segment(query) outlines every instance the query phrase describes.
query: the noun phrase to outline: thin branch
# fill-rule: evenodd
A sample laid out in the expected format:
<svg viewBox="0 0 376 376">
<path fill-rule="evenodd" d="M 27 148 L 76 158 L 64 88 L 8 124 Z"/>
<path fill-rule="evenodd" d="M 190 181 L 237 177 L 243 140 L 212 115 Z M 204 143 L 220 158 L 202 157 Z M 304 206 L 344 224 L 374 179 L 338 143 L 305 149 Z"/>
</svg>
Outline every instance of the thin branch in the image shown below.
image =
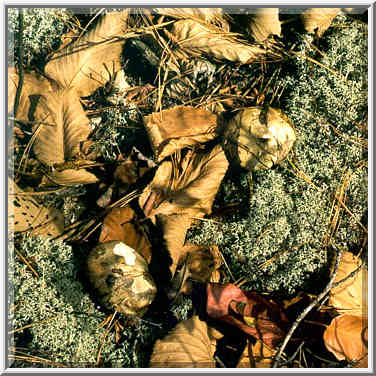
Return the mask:
<svg viewBox="0 0 376 376">
<path fill-rule="evenodd" d="M 292 336 L 294 332 L 300 323 L 307 315 L 326 295 L 330 291 L 333 286 L 333 283 L 335 279 L 339 265 L 342 255 L 342 251 L 341 249 L 337 251 L 337 256 L 335 268 L 329 282 L 323 292 L 309 305 L 306 308 L 298 317 L 293 324 L 286 336 L 275 357 L 272 364 L 271 368 L 277 368 L 278 366 L 281 355 Z"/>
</svg>

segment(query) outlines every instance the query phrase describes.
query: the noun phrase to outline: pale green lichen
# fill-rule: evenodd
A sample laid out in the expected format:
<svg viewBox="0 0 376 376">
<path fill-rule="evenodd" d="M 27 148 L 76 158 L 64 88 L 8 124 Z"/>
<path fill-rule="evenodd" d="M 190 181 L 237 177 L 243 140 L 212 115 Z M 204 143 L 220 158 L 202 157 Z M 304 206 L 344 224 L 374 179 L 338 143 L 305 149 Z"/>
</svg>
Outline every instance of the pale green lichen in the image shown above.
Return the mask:
<svg viewBox="0 0 376 376">
<path fill-rule="evenodd" d="M 321 244 L 330 224 L 330 215 L 336 189 L 343 183 L 345 173 L 349 170 L 351 178 L 346 190 L 346 203 L 357 220 L 361 221 L 367 210 L 367 166 L 359 167 L 360 162 L 367 159 L 366 150 L 361 144 L 367 137 L 367 133 L 358 125 L 367 123 L 367 25 L 340 14 L 335 20 L 343 26 L 330 28 L 320 41 L 326 57 L 320 59 L 312 48 L 296 34 L 301 40 L 294 49 L 300 53 L 314 58 L 331 70 L 326 69 L 301 57 L 293 56 L 281 67 L 287 70 L 280 75 L 280 84 L 284 86 L 284 93 L 280 105 L 294 125 L 297 133 L 297 140 L 290 157 L 313 183 L 308 183 L 291 172 L 292 166 L 286 161 L 272 170 L 253 173 L 253 193 L 250 200 L 240 199 L 241 190 L 234 194 L 233 187 L 227 179 L 222 185 L 222 196 L 218 201 L 224 203 L 238 199 L 245 206 L 246 216 L 234 215 L 220 226 L 214 222 L 202 222 L 200 230 L 195 230 L 190 240 L 199 243 L 214 243 L 220 245 L 235 279 L 245 277 L 248 283 L 242 286 L 262 291 L 271 291 L 282 295 L 291 294 L 306 286 L 307 280 L 327 266 L 327 255 Z M 345 213 L 341 217 L 340 225 L 334 239 L 335 245 L 347 248 L 358 247 L 362 231 L 354 218 Z M 238 187 L 246 184 L 247 174 L 242 174 Z M 305 38 L 312 41 L 312 37 L 306 34 Z"/>
</svg>

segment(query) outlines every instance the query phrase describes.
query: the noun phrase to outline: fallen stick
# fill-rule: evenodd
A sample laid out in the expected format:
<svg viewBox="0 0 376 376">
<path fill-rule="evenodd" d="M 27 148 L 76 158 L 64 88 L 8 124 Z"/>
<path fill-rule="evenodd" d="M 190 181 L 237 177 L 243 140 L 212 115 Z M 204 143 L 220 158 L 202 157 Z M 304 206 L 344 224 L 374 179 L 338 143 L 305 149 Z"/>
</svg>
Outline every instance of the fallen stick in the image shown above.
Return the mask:
<svg viewBox="0 0 376 376">
<path fill-rule="evenodd" d="M 331 289 L 333 285 L 334 280 L 336 276 L 339 265 L 342 255 L 342 250 L 337 250 L 337 257 L 335 266 L 334 271 L 331 277 L 329 282 L 323 292 L 309 305 L 308 305 L 295 321 L 287 334 L 283 342 L 275 356 L 272 363 L 271 368 L 277 368 L 278 366 L 280 357 L 292 336 L 294 332 L 300 323 L 307 315 L 325 296 Z"/>
</svg>

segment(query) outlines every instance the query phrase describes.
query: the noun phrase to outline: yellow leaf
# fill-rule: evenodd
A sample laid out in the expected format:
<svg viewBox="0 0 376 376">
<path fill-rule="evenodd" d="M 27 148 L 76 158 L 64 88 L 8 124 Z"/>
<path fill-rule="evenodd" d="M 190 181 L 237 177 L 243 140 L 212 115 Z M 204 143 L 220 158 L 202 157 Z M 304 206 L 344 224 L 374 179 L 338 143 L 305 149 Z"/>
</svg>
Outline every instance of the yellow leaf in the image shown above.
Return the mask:
<svg viewBox="0 0 376 376">
<path fill-rule="evenodd" d="M 214 354 L 216 347 L 216 343 L 215 339 L 209 337 L 207 324 L 200 320 L 198 316 L 193 316 L 191 319 L 180 322 L 163 340 L 158 340 L 154 346 L 150 364 L 150 368 L 215 368 Z"/>
<path fill-rule="evenodd" d="M 259 8 L 254 10 L 254 14 L 250 15 L 250 21 L 249 25 L 250 31 L 250 35 L 258 42 L 262 42 L 267 39 L 270 35 L 274 35 L 281 36 L 281 23 L 279 20 L 279 8 Z"/>
<path fill-rule="evenodd" d="M 333 20 L 341 10 L 340 8 L 309 8 L 301 14 L 303 24 L 306 31 L 311 33 L 316 32 L 317 37 L 321 37 L 323 33 L 327 30 Z"/>
</svg>

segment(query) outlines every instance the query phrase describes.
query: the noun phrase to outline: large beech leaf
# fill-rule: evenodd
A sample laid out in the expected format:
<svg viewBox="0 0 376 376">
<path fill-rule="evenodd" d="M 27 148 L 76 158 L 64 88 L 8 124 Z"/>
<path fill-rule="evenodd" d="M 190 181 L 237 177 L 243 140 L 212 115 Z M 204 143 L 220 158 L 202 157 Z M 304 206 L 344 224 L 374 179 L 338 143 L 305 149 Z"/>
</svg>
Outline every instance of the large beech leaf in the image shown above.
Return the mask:
<svg viewBox="0 0 376 376">
<path fill-rule="evenodd" d="M 239 164 L 243 167 L 251 171 L 253 170 L 268 169 L 279 163 L 285 158 L 295 142 L 296 138 L 294 129 L 285 115 L 280 110 L 269 107 L 266 114 L 265 123 L 261 122 L 262 112 L 262 107 L 250 107 L 241 111 L 224 126 L 223 135 L 223 146 L 229 158 L 234 165 Z"/>
<path fill-rule="evenodd" d="M 218 59 L 222 59 L 245 64 L 255 61 L 266 54 L 266 50 L 250 45 L 235 38 L 233 34 L 227 33 L 220 28 L 213 25 L 203 24 L 190 19 L 177 21 L 173 24 L 172 33 L 181 47 L 193 50 L 193 51 L 214 57 Z"/>
<path fill-rule="evenodd" d="M 352 278 L 349 278 L 337 286 L 330 290 L 329 304 L 335 308 L 338 312 L 343 313 L 353 314 L 361 316 L 366 316 L 368 313 L 368 272 L 366 268 L 362 267 Z M 336 275 L 335 282 L 339 282 L 347 277 L 361 265 L 361 260 L 355 256 L 350 252 L 344 251 Z"/>
<path fill-rule="evenodd" d="M 229 26 L 223 18 L 222 8 L 154 8 L 154 11 L 159 14 L 179 19 L 190 19 L 202 22 L 218 24 L 228 32 Z"/>
<path fill-rule="evenodd" d="M 167 336 L 155 343 L 150 363 L 150 367 L 155 368 L 215 368 L 214 356 L 216 341 L 209 337 L 207 324 L 200 320 L 198 316 L 193 316 L 191 319 L 180 322 Z"/>
<path fill-rule="evenodd" d="M 141 254 L 149 264 L 151 260 L 151 245 L 146 235 L 138 223 L 135 212 L 129 207 L 122 208 L 113 208 L 103 221 L 102 230 L 100 235 L 99 242 L 102 243 L 116 240 L 120 241 L 129 246 Z"/>
<path fill-rule="evenodd" d="M 217 116 L 210 112 L 205 110 L 188 106 L 177 106 L 170 109 L 154 113 L 148 116 L 144 119 L 145 124 L 157 162 L 163 160 L 166 156 L 170 155 L 174 152 L 183 148 L 208 141 L 215 137 L 215 130 L 217 126 Z"/>
<path fill-rule="evenodd" d="M 335 317 L 325 331 L 323 338 L 326 348 L 335 355 L 338 360 L 343 360 L 359 362 L 356 366 L 362 368 L 368 366 L 368 320 L 359 316 L 345 314 Z"/>
<path fill-rule="evenodd" d="M 237 327 L 247 334 L 258 340 L 262 340 L 269 347 L 274 348 L 284 339 L 286 326 L 288 323 L 287 317 L 277 304 L 259 295 L 254 292 L 244 291 L 234 285 L 230 284 L 209 283 L 207 286 L 207 298 L 206 311 L 209 317 L 226 322 Z"/>
<path fill-rule="evenodd" d="M 26 72 L 24 75 L 20 100 L 17 110 L 17 114 L 16 119 L 26 123 L 32 121 L 32 115 L 39 96 L 53 90 L 53 85 L 49 80 L 35 72 Z M 14 106 L 16 93 L 19 81 L 19 76 L 18 72 L 15 68 L 11 67 L 8 70 L 8 113 L 12 113 Z"/>
<path fill-rule="evenodd" d="M 60 236 L 64 229 L 64 217 L 57 209 L 51 208 L 47 208 L 41 205 L 34 199 L 32 195 L 28 195 L 17 186 L 12 179 L 8 178 L 8 226 L 11 231 L 16 232 L 29 232 L 33 235 L 38 235 L 48 237 Z"/>
<path fill-rule="evenodd" d="M 174 214 L 187 215 L 192 217 L 201 216 L 211 213 L 211 208 L 216 194 L 223 177 L 228 167 L 228 163 L 224 153 L 220 145 L 217 145 L 208 151 L 194 150 L 190 150 L 173 154 L 170 160 L 165 160 L 160 164 L 152 181 L 145 189 L 139 199 L 139 203 L 147 216 L 162 215 L 176 215 Z"/>
<path fill-rule="evenodd" d="M 342 9 L 338 8 L 309 8 L 301 14 L 301 17 L 305 30 L 311 33 L 316 32 L 317 37 L 321 37 L 323 34 L 329 27 L 332 21 Z"/>
<path fill-rule="evenodd" d="M 34 152 L 38 160 L 49 166 L 57 164 L 63 164 L 77 155 L 80 150 L 80 144 L 87 139 L 90 132 L 90 125 L 76 93 L 73 89 L 64 89 L 48 93 L 40 97 L 34 115 L 35 121 L 38 123 L 33 127 L 36 137 L 33 146 Z M 64 185 L 92 183 L 98 180 L 96 177 L 83 169 L 68 169 L 64 171 L 57 171 L 52 169 L 48 176 L 52 181 Z"/>
<path fill-rule="evenodd" d="M 279 8 L 259 8 L 254 10 L 254 14 L 250 15 L 249 31 L 250 35 L 258 42 L 262 42 L 267 39 L 270 35 L 274 35 L 281 36 L 281 23 L 279 20 Z"/>
<path fill-rule="evenodd" d="M 79 96 L 88 96 L 99 87 L 102 86 L 112 78 L 115 73 L 121 69 L 121 57 L 124 35 L 129 9 L 126 9 L 121 12 L 114 12 L 105 14 L 98 22 L 93 29 L 89 30 L 81 37 L 77 39 L 53 55 L 45 68 L 46 74 L 57 82 L 62 88 L 70 88 L 75 87 Z"/>
<path fill-rule="evenodd" d="M 38 134 L 34 144 L 34 151 L 38 159 L 48 165 L 52 165 L 58 163 L 63 163 L 74 156 L 79 152 L 80 142 L 85 141 L 88 137 L 90 130 L 89 120 L 86 116 L 78 97 L 74 90 L 66 89 L 68 90 L 60 90 L 43 95 L 40 99 L 35 114 L 35 119 L 42 123 L 39 127 Z"/>
</svg>

